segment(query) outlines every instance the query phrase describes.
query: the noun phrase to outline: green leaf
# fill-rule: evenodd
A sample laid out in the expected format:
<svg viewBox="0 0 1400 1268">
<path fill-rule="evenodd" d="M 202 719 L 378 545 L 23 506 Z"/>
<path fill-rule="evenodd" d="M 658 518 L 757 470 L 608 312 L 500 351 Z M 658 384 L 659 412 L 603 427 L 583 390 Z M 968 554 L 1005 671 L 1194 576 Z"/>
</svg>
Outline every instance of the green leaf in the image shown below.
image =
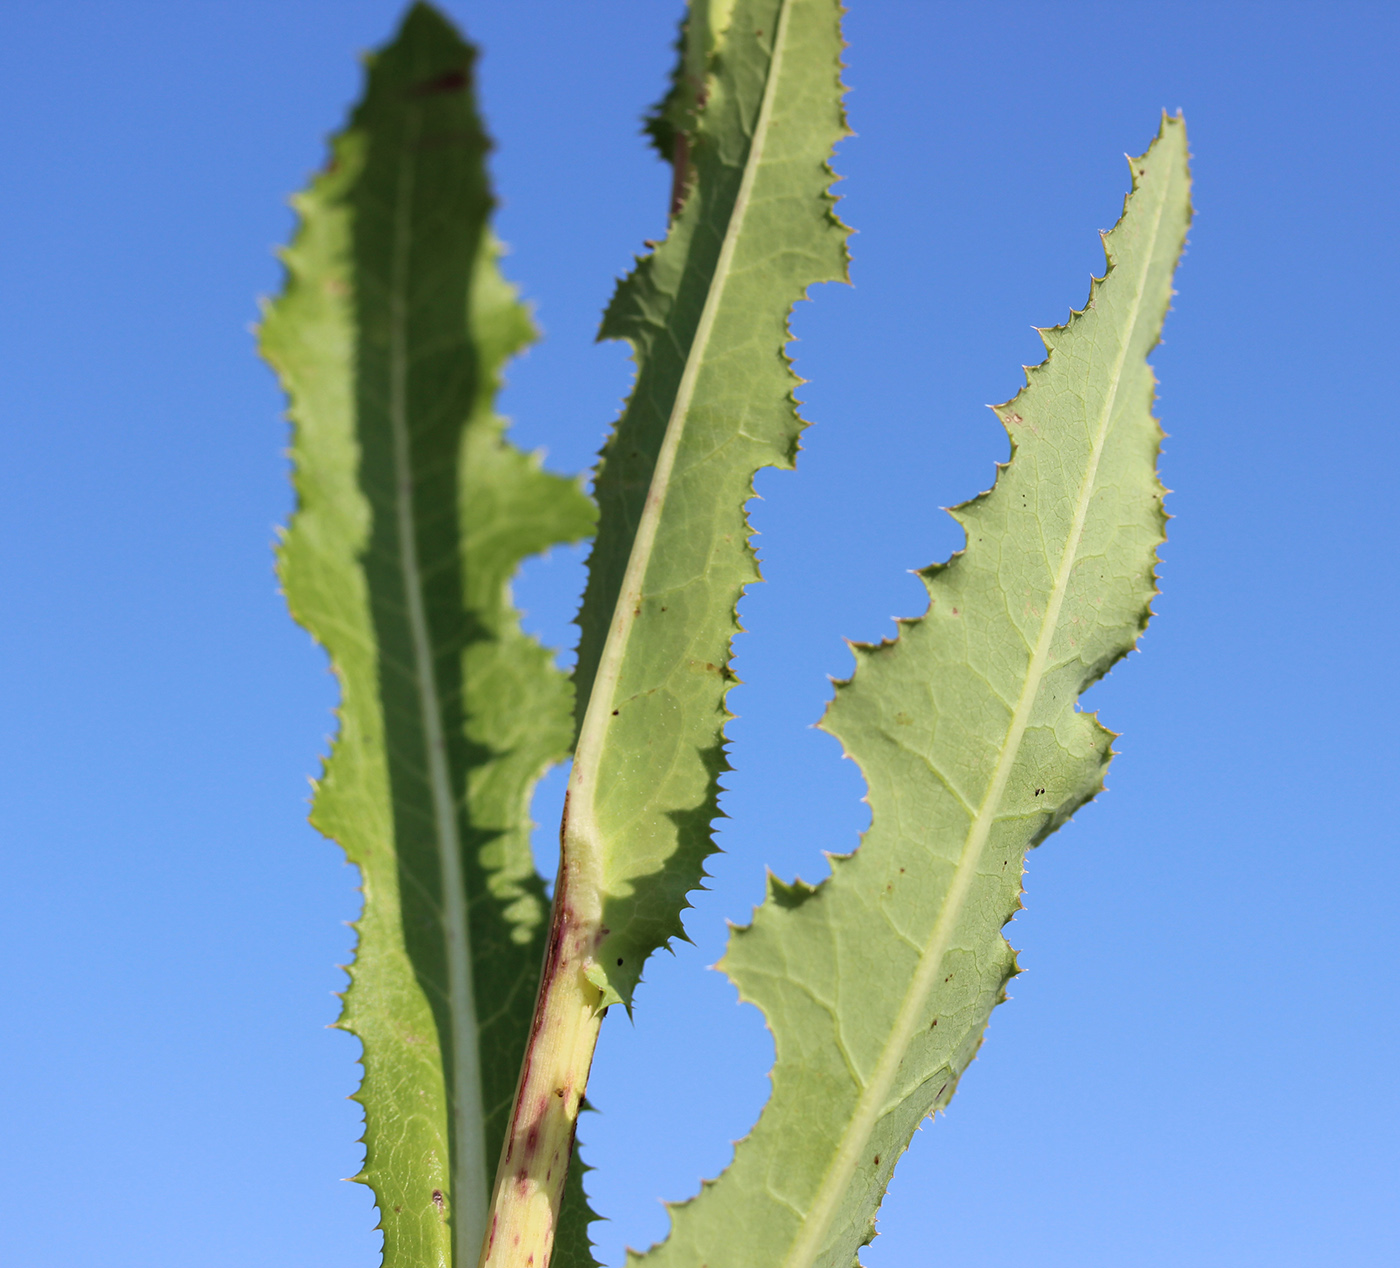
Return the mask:
<svg viewBox="0 0 1400 1268">
<path fill-rule="evenodd" d="M 966 550 L 923 574 L 931 601 L 925 616 L 902 622 L 897 640 L 856 648 L 857 673 L 837 690 L 824 724 L 868 778 L 872 823 L 856 853 L 832 859 L 832 876 L 818 887 L 774 881 L 751 926 L 734 932 L 724 965 L 743 996 L 763 1009 L 777 1043 L 771 1100 L 724 1175 L 675 1209 L 670 1239 L 639 1258 L 647 1267 L 846 1268 L 874 1233 L 874 1216 L 895 1164 L 920 1121 L 949 1100 L 1016 965 L 1000 930 L 1019 907 L 1024 855 L 1100 790 L 1113 736 L 1076 705 L 1081 692 L 1131 649 L 1148 619 L 1165 519 L 1155 467 L 1161 432 L 1151 413 L 1154 381 L 1145 359 L 1157 342 L 1190 215 L 1186 136 L 1182 120 L 1166 118 L 1146 156 L 1132 161 L 1133 188 L 1118 226 L 1104 240 L 1110 268 L 1066 326 L 1043 332 L 1049 354 L 1014 401 L 997 409 L 1014 447 L 992 490 L 953 512 L 967 532 Z"/>
<path fill-rule="evenodd" d="M 290 609 L 328 652 L 341 687 L 340 731 L 316 792 L 312 819 L 361 869 L 365 902 L 341 1025 L 363 1041 L 366 1181 L 378 1196 L 388 1268 L 476 1263 L 490 1186 L 528 1030 L 546 931 L 545 893 L 530 856 L 528 805 L 533 784 L 571 745 L 571 689 L 545 649 L 521 632 L 508 582 L 522 558 L 591 532 L 594 510 L 576 482 L 550 474 L 507 442 L 492 405 L 504 362 L 534 337 L 529 319 L 498 271 L 484 161 L 488 145 L 472 99 L 473 51 L 431 7 L 413 6 L 395 40 L 370 61 L 365 97 L 333 144 L 331 164 L 296 202 L 301 224 L 285 259 L 286 290 L 267 312 L 260 342 L 289 395 L 298 508 L 279 554 Z"/>
<path fill-rule="evenodd" d="M 629 1000 L 647 955 L 682 931 L 679 916 L 711 850 L 719 774 L 727 768 L 722 747 L 735 609 L 745 586 L 759 579 L 744 508 L 759 467 L 793 465 L 800 426 L 792 393 L 797 381 L 785 356 L 790 308 L 814 283 L 845 278 L 847 231 L 834 216 L 829 155 L 846 130 L 840 102 L 840 5 L 834 0 L 700 0 L 687 22 L 687 60 L 696 31 L 703 32 L 709 76 L 690 149 L 695 178 L 666 240 L 620 285 L 603 321 L 601 337 L 629 340 L 639 369 L 631 399 L 603 453 L 595 488 L 601 517 L 579 622 L 578 700 L 580 729 L 563 835 L 569 892 L 587 919 L 599 919 L 601 943 L 589 971 L 608 1001 Z"/>
</svg>

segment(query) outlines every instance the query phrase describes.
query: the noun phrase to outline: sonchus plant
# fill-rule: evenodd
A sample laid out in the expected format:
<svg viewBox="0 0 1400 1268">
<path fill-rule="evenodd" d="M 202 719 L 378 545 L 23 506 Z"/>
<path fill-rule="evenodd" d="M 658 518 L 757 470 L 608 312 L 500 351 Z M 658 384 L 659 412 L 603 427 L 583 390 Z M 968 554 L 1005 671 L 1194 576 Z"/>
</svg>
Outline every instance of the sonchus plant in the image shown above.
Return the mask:
<svg viewBox="0 0 1400 1268">
<path fill-rule="evenodd" d="M 289 395 L 298 508 L 279 553 L 292 613 L 326 647 L 341 685 L 339 733 L 317 789 L 312 820 L 361 870 L 365 902 L 341 1025 L 363 1042 L 364 1180 L 377 1195 L 387 1268 L 538 1268 L 592 1264 L 573 1134 L 600 1025 L 611 1004 L 629 1004 L 647 958 L 672 938 L 713 845 L 737 602 L 758 576 L 745 512 L 758 468 L 793 466 L 800 429 L 786 349 L 790 308 L 813 284 L 845 277 L 847 230 L 835 216 L 829 154 L 844 134 L 839 0 L 692 0 L 671 90 L 647 126 L 674 171 L 670 233 L 617 288 L 601 329 L 635 350 L 636 384 L 585 491 L 512 446 L 493 407 L 503 364 L 533 337 L 527 316 L 499 271 L 470 47 L 426 4 L 411 8 L 396 39 L 370 60 L 366 94 L 298 208 L 284 294 L 267 311 L 261 343 Z M 873 817 L 862 843 L 817 887 L 777 882 L 722 962 L 743 997 L 762 1008 L 777 1044 L 771 1099 L 725 1173 L 673 1212 L 670 1238 L 636 1259 L 649 1268 L 850 1268 L 915 1126 L 949 1100 L 1016 965 L 1001 930 L 1019 906 L 1024 856 L 1101 788 L 1112 736 L 1076 702 L 1134 643 L 1147 621 L 1164 521 L 1150 368 L 1190 215 L 1185 127 L 1169 117 L 1132 171 L 1132 189 L 1085 308 L 1044 336 L 1048 355 L 1013 401 L 996 409 L 1013 449 L 992 490 L 955 509 L 967 547 L 923 572 L 929 607 L 881 646 L 861 646 L 823 721 L 865 773 Z M 521 628 L 508 586 L 526 556 L 593 536 L 572 682 Z M 530 855 L 528 807 L 536 780 L 573 753 L 551 912 Z"/>
</svg>

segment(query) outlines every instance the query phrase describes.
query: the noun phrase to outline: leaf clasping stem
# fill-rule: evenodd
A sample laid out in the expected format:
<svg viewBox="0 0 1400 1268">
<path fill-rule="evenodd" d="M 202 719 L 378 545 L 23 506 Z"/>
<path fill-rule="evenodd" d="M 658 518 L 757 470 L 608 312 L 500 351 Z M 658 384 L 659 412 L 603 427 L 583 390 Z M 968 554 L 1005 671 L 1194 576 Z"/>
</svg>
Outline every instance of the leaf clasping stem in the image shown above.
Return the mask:
<svg viewBox="0 0 1400 1268">
<path fill-rule="evenodd" d="M 741 179 L 711 282 L 677 389 L 578 738 L 561 825 L 561 849 L 549 942 L 531 1034 L 497 1174 L 479 1268 L 547 1268 L 552 1251 L 579 1107 L 607 1001 L 609 994 L 596 983 L 607 978 L 593 956 L 606 931 L 602 923 L 604 840 L 594 806 L 600 762 L 677 455 L 751 201 L 774 108 L 790 20 L 791 0 L 781 0 L 763 93 Z"/>
</svg>

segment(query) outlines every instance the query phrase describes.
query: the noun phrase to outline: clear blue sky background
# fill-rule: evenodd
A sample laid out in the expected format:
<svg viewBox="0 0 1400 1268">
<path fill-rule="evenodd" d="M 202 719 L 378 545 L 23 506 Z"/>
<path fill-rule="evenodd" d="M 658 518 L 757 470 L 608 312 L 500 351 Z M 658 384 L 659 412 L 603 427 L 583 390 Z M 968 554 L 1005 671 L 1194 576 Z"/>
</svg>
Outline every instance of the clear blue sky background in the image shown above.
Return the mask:
<svg viewBox="0 0 1400 1268">
<path fill-rule="evenodd" d="M 794 319 L 810 430 L 797 474 L 765 474 L 754 513 L 769 583 L 745 599 L 723 856 L 688 922 L 695 943 L 651 965 L 633 1024 L 608 1019 L 583 1132 L 606 1262 L 664 1234 L 663 1208 L 722 1167 L 764 1099 L 771 1042 L 712 964 L 762 891 L 763 869 L 818 878 L 824 850 L 851 849 L 864 820 L 859 774 L 811 724 L 849 660 L 842 638 L 878 639 L 923 603 L 908 570 L 949 554 L 960 535 L 939 509 L 986 488 L 1006 444 L 985 404 L 1012 396 L 1046 326 L 1083 301 L 1128 180 L 1122 153 L 1146 148 L 1161 109 L 1185 109 L 1196 155 L 1198 214 L 1158 365 L 1173 520 L 1152 631 L 1090 699 L 1122 737 L 1108 793 L 1030 859 L 1026 910 L 1008 930 L 1025 966 L 949 1112 L 919 1134 L 884 1207 L 871 1268 L 1382 1268 L 1400 1263 L 1400 1110 L 1396 972 L 1396 321 L 1400 8 L 1360 3 L 946 3 L 852 0 L 848 23 L 851 138 L 838 152 L 855 287 L 822 287 Z M 247 334 L 292 223 L 285 198 L 303 184 L 359 86 L 355 54 L 388 36 L 400 7 L 390 0 L 11 0 L 0 19 L 0 410 L 3 869 L 0 873 L 0 1262 L 8 1268 L 372 1268 L 379 1254 L 368 1191 L 339 1181 L 358 1167 L 355 1041 L 329 1029 L 357 902 L 354 873 L 304 823 L 307 783 L 332 728 L 333 686 L 321 655 L 283 615 L 269 545 L 288 508 L 281 398 Z M 598 311 L 635 249 L 663 231 L 667 174 L 637 137 L 637 116 L 661 89 L 678 5 L 672 0 L 455 0 L 448 7 L 480 42 L 509 270 L 535 305 L 548 338 L 513 368 L 506 404 L 520 441 L 569 472 L 587 466 L 630 380 L 623 349 L 591 343 Z M 517 589 L 534 629 L 565 647 L 580 557 L 563 553 L 528 568 Z M 540 793 L 540 819 L 557 811 L 558 776 Z"/>
</svg>

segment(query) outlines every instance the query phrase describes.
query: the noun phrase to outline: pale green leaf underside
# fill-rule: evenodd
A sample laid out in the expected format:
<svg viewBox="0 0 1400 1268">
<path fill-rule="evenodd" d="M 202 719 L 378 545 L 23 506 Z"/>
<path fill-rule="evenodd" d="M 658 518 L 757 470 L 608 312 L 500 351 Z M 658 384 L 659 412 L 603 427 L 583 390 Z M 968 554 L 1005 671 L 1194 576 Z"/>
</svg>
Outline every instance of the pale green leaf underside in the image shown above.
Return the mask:
<svg viewBox="0 0 1400 1268">
<path fill-rule="evenodd" d="M 504 361 L 533 337 L 528 317 L 497 270 L 484 161 L 487 145 L 471 96 L 473 51 L 433 9 L 417 4 L 394 41 L 370 61 L 366 95 L 333 147 L 333 163 L 296 202 L 302 223 L 285 257 L 287 286 L 265 317 L 261 346 L 289 394 L 298 507 L 280 552 L 281 575 L 293 614 L 327 648 L 342 689 L 339 732 L 316 794 L 312 819 L 361 869 L 365 903 L 341 1024 L 363 1041 L 366 1164 L 360 1179 L 372 1185 L 380 1208 L 387 1268 L 475 1264 L 493 1170 L 530 1021 L 548 912 L 529 848 L 528 801 L 534 782 L 570 749 L 571 690 L 544 648 L 521 632 L 508 585 L 521 558 L 591 532 L 594 511 L 576 482 L 552 475 L 507 442 L 492 405 Z"/>
<path fill-rule="evenodd" d="M 1000 930 L 1018 908 L 1024 855 L 1101 788 L 1112 736 L 1076 704 L 1080 693 L 1130 650 L 1147 621 L 1165 515 L 1155 466 L 1161 432 L 1151 413 L 1154 381 L 1145 359 L 1157 341 L 1190 214 L 1186 140 L 1182 120 L 1166 118 L 1149 154 L 1133 162 L 1133 189 L 1119 225 L 1104 239 L 1110 268 L 1066 326 L 1044 332 L 1049 354 L 1014 401 L 997 409 L 1014 449 L 993 490 L 953 512 L 968 534 L 965 551 L 924 573 L 930 608 L 889 643 L 857 647 L 857 672 L 839 687 L 822 725 L 840 739 L 867 778 L 873 822 L 856 853 L 833 859 L 831 878 L 816 888 L 775 882 L 750 927 L 735 931 L 724 965 L 745 998 L 762 1007 L 777 1042 L 771 1101 L 725 1173 L 690 1202 L 674 1208 L 671 1238 L 640 1258 L 651 1268 L 847 1268 L 873 1233 L 874 1216 L 894 1166 L 919 1122 L 950 1098 L 1016 965 Z"/>
<path fill-rule="evenodd" d="M 792 393 L 797 382 L 785 355 L 791 306 L 815 283 L 845 278 L 845 229 L 834 216 L 828 158 L 846 128 L 840 102 L 840 5 L 834 0 L 741 0 L 731 5 L 702 2 L 713 57 L 706 103 L 690 145 L 695 180 L 666 240 L 620 285 L 604 319 L 601 337 L 630 340 L 638 363 L 635 390 L 603 453 L 595 489 L 601 517 L 580 618 L 578 707 L 597 715 L 602 741 L 593 745 L 585 722 L 574 770 L 593 777 L 586 812 L 572 789 L 570 816 L 588 815 L 608 933 L 596 957 L 612 996 L 629 1000 L 647 955 L 681 931 L 680 914 L 711 850 L 719 774 L 727 767 L 722 747 L 735 609 L 745 586 L 759 579 L 744 509 L 759 467 L 793 465 L 801 426 Z M 624 577 L 635 552 L 644 552 L 639 599 L 624 602 Z M 661 506 L 652 541 L 638 543 L 648 497 Z M 605 644 L 630 622 L 614 672 L 608 671 Z M 722 16 L 728 25 L 721 34 L 708 28 Z"/>
</svg>

